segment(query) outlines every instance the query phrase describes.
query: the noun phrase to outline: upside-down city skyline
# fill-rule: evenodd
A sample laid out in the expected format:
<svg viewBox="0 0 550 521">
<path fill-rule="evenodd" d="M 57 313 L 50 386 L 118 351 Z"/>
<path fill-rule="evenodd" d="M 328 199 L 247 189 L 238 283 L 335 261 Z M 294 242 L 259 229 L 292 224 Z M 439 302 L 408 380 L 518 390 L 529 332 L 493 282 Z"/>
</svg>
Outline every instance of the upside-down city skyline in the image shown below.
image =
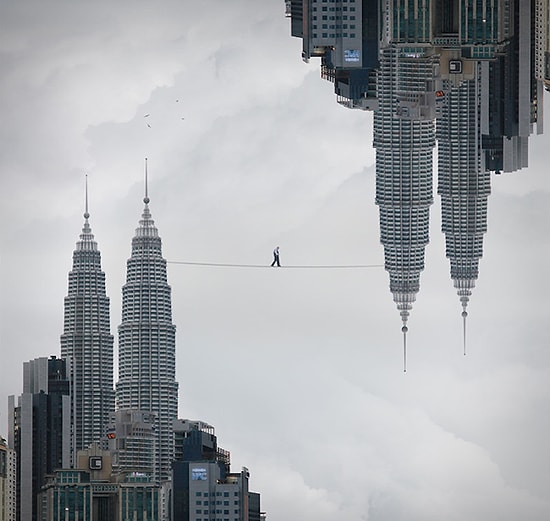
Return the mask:
<svg viewBox="0 0 550 521">
<path fill-rule="evenodd" d="M 466 351 L 466 329 L 467 307 L 478 277 L 487 223 L 488 197 L 490 193 L 490 173 L 514 172 L 528 165 L 528 140 L 535 123 L 542 134 L 542 96 L 545 77 L 536 74 L 535 63 L 550 62 L 541 34 L 548 34 L 548 5 L 539 1 L 490 0 L 481 4 L 467 0 L 433 2 L 429 0 L 391 2 L 383 0 L 288 0 L 286 4 L 293 36 L 303 38 L 303 60 L 320 57 L 322 77 L 334 83 L 338 102 L 349 108 L 375 111 L 373 145 L 376 150 L 376 203 L 379 207 L 380 238 L 385 254 L 385 269 L 389 273 L 391 293 L 401 316 L 406 370 L 406 340 L 410 315 L 420 290 L 420 275 L 425 267 L 425 249 L 429 242 L 429 216 L 433 198 L 433 149 L 438 143 L 438 193 L 441 198 L 441 218 L 451 276 L 462 307 L 464 355 Z"/>
</svg>

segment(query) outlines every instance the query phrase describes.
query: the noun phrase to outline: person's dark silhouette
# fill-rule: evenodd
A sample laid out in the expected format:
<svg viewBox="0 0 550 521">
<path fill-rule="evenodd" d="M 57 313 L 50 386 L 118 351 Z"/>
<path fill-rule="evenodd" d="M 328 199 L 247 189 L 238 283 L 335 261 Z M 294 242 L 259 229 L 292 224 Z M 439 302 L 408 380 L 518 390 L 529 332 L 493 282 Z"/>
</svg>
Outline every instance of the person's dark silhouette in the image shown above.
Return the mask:
<svg viewBox="0 0 550 521">
<path fill-rule="evenodd" d="M 276 266 L 280 267 L 279 248 L 279 246 L 277 246 L 273 251 L 273 253 L 274 259 L 271 265 L 272 267 L 276 265 Z"/>
</svg>

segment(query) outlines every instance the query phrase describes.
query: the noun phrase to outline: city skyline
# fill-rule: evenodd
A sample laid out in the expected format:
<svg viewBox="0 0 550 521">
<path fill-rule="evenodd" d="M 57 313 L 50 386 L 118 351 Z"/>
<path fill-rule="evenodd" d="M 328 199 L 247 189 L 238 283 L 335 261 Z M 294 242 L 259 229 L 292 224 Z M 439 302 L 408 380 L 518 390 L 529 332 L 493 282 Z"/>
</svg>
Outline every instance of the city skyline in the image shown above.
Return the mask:
<svg viewBox="0 0 550 521">
<path fill-rule="evenodd" d="M 93 232 L 99 241 L 111 309 L 111 333 L 121 321 L 121 294 L 131 234 L 143 195 L 142 162 L 148 156 L 154 219 L 161 231 L 177 332 L 177 373 L 180 384 L 180 418 L 202 418 L 223 434 L 224 446 L 231 447 L 233 466 L 248 465 L 270 519 L 332 520 L 337 515 L 375 520 L 407 512 L 411 521 L 436 519 L 422 503 L 436 496 L 439 514 L 472 519 L 471 512 L 484 512 L 487 521 L 512 519 L 529 514 L 537 520 L 548 513 L 546 456 L 547 422 L 540 414 L 548 398 L 547 313 L 543 298 L 549 288 L 543 270 L 549 261 L 547 209 L 550 189 L 545 162 L 548 135 L 531 137 L 529 169 L 493 178 L 480 274 L 468 311 L 468 357 L 462 355 L 461 307 L 449 278 L 439 196 L 435 196 L 421 292 L 414 305 L 414 334 L 409 336 L 408 374 L 401 373 L 402 340 L 384 269 L 356 271 L 284 270 L 285 264 L 382 264 L 375 193 L 372 115 L 343 109 L 334 99 L 334 85 L 319 80 L 319 62 L 302 63 L 300 42 L 290 37 L 281 2 L 205 2 L 152 9 L 139 2 L 131 9 L 57 5 L 47 10 L 36 3 L 31 13 L 19 6 L 2 7 L 7 25 L 1 45 L 9 59 L 0 86 L 6 105 L 0 165 L 8 199 L 3 202 L 1 338 L 5 362 L 1 382 L 2 396 L 20 393 L 23 361 L 57 353 L 76 227 L 82 220 L 83 173 L 89 172 Z M 227 270 L 176 265 L 172 260 L 269 264 L 274 245 L 281 246 L 282 270 Z M 345 444 L 334 430 L 345 424 Z M 3 406 L 0 423 L 7 424 Z"/>
</svg>

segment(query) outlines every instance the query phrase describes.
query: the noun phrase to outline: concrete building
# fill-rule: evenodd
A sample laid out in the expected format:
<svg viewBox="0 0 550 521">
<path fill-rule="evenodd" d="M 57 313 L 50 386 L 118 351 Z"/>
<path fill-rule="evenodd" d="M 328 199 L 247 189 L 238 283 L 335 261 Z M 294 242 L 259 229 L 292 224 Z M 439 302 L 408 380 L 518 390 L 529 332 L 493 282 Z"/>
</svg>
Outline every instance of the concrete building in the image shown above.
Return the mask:
<svg viewBox="0 0 550 521">
<path fill-rule="evenodd" d="M 68 468 L 70 463 L 70 406 L 69 385 L 65 361 L 54 356 L 49 359 L 40 358 L 24 363 L 23 380 L 23 392 L 15 403 L 15 396 L 9 396 L 8 401 L 9 428 L 8 445 L 14 449 L 17 455 L 16 478 L 16 505 L 17 521 L 37 521 L 37 496 L 48 474 L 59 468 Z"/>
<path fill-rule="evenodd" d="M 117 409 L 147 411 L 155 414 L 155 461 L 154 478 L 161 481 L 169 480 L 171 476 L 171 465 L 174 455 L 173 421 L 177 419 L 178 401 L 178 384 L 175 379 L 175 327 L 172 322 L 171 289 L 167 282 L 166 260 L 162 256 L 162 244 L 149 209 L 146 165 L 145 197 L 143 214 L 132 242 L 131 256 L 128 260 L 126 282 L 122 289 L 122 319 L 119 329 L 119 378 L 116 388 Z"/>
<path fill-rule="evenodd" d="M 101 268 L 101 255 L 89 224 L 87 186 L 83 229 L 73 254 L 73 265 L 68 277 L 68 293 L 64 300 L 64 326 L 61 338 L 61 356 L 70 362 L 72 422 L 72 453 L 73 461 L 77 451 L 87 447 L 90 443 L 100 441 L 104 435 L 106 425 L 114 408 L 113 365 L 113 337 L 110 332 L 110 322 L 109 299 L 106 295 L 105 284 L 105 275 Z"/>
<path fill-rule="evenodd" d="M 482 135 L 486 157 L 486 163 L 489 169 L 498 173 L 518 171 L 528 166 L 528 148 L 529 136 L 533 133 L 535 126 L 538 133 L 543 133 L 542 108 L 543 83 L 537 80 L 535 69 L 536 62 L 535 49 L 536 21 L 535 0 L 506 2 L 510 7 L 509 16 L 501 22 L 507 27 L 507 39 L 505 48 L 490 65 L 487 85 L 490 90 L 487 131 Z"/>
<path fill-rule="evenodd" d="M 155 414 L 147 411 L 121 409 L 112 414 L 106 435 L 108 448 L 112 456 L 112 463 L 114 472 L 138 472 L 153 477 L 155 464 L 156 442 L 157 438 L 154 431 Z"/>
<path fill-rule="evenodd" d="M 337 102 L 349 108 L 371 110 L 376 107 L 376 69 L 378 65 L 378 36 L 379 0 L 291 0 L 287 5 L 287 15 L 291 20 L 291 35 L 302 39 L 303 48 L 302 57 L 305 62 L 312 58 L 321 58 L 321 76 L 334 84 Z"/>
<path fill-rule="evenodd" d="M 160 493 L 161 487 L 148 476 L 138 472 L 124 473 L 113 473 L 110 452 L 101 450 L 96 444 L 92 444 L 89 449 L 78 453 L 75 469 L 59 469 L 51 475 L 40 496 L 40 521 L 162 521 L 160 514 Z"/>
<path fill-rule="evenodd" d="M 172 499 L 173 520 L 182 521 L 259 521 L 265 519 L 265 514 L 260 509 L 260 495 L 249 491 L 249 472 L 244 466 L 240 473 L 230 473 L 230 453 L 219 448 L 213 427 L 201 421 L 179 420 L 174 425 L 176 445 L 176 459 L 173 464 Z"/>
<path fill-rule="evenodd" d="M 0 436 L 0 521 L 16 521 L 16 454 L 14 450 L 8 447 L 6 440 Z"/>
</svg>

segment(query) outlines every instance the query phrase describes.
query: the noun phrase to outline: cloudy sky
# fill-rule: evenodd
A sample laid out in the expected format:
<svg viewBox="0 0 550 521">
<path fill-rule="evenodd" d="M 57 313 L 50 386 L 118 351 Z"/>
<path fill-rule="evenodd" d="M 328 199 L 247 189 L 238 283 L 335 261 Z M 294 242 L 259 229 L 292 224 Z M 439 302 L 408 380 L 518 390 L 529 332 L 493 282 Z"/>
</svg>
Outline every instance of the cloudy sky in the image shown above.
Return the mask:
<svg viewBox="0 0 550 521">
<path fill-rule="evenodd" d="M 0 8 L 0 107 L 1 244 L 0 285 L 1 399 L 0 434 L 6 435 L 7 395 L 21 393 L 23 361 L 58 354 L 68 273 L 83 221 L 85 172 L 89 180 L 90 222 L 101 252 L 110 300 L 113 335 L 120 321 L 121 293 L 131 240 L 142 211 L 144 158 L 148 156 L 150 208 L 163 241 L 163 254 L 169 261 L 270 264 L 273 246 L 280 245 L 283 265 L 378 264 L 383 260 L 374 195 L 372 114 L 344 109 L 335 102 L 331 84 L 319 79 L 319 64 L 301 62 L 301 41 L 291 38 L 282 0 L 190 0 L 150 2 L 24 2 L 3 2 Z M 380 521 L 540 521 L 550 518 L 549 320 L 550 264 L 548 136 L 531 137 L 529 170 L 492 178 L 488 229 L 478 283 L 469 307 L 468 356 L 462 356 L 461 308 L 451 281 L 440 226 L 438 197 L 432 207 L 431 234 L 420 291 L 410 319 L 408 373 L 402 373 L 401 322 L 389 291 L 387 273 L 381 268 L 342 270 L 208 268 L 169 264 L 173 297 L 173 320 L 177 327 L 177 378 L 180 384 L 180 416 L 214 424 L 221 445 L 232 452 L 233 469 L 250 468 L 252 489 L 262 493 L 262 507 L 273 521 L 332 521 L 336 519 Z"/>
</svg>

